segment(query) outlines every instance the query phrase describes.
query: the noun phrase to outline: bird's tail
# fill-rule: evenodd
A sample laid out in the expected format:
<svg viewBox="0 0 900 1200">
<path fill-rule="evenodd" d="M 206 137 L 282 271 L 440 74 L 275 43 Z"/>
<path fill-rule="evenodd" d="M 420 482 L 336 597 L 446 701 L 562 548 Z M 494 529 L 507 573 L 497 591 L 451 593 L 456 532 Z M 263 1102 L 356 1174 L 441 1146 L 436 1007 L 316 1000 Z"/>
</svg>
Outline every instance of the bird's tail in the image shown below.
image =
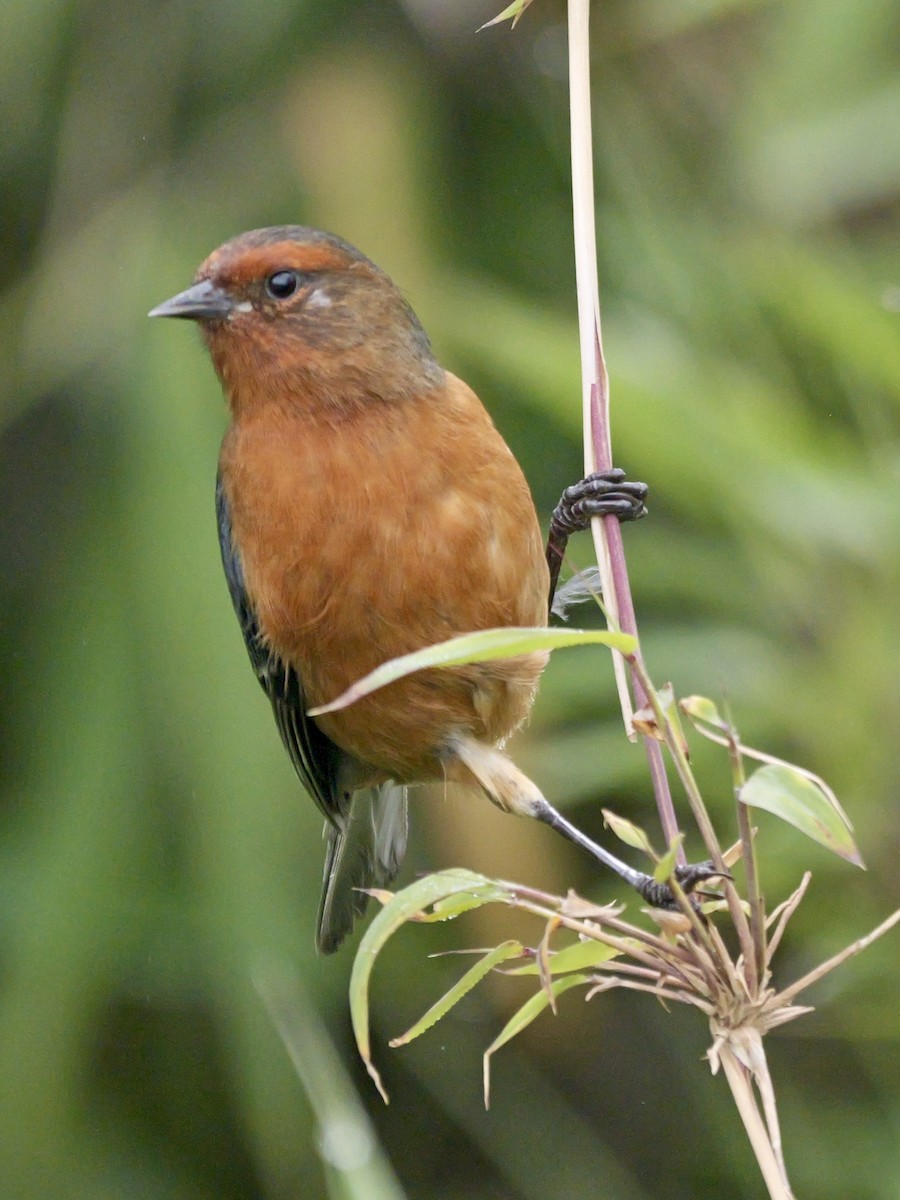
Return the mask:
<svg viewBox="0 0 900 1200">
<path fill-rule="evenodd" d="M 318 916 L 316 942 L 321 953 L 330 953 L 336 950 L 351 929 L 355 920 L 365 909 L 369 897 L 361 889 L 387 886 L 396 875 L 405 853 L 407 841 L 407 788 L 388 782 L 378 787 L 365 788 L 355 793 L 342 830 L 329 823 L 324 829 L 327 845 L 322 894 Z"/>
</svg>

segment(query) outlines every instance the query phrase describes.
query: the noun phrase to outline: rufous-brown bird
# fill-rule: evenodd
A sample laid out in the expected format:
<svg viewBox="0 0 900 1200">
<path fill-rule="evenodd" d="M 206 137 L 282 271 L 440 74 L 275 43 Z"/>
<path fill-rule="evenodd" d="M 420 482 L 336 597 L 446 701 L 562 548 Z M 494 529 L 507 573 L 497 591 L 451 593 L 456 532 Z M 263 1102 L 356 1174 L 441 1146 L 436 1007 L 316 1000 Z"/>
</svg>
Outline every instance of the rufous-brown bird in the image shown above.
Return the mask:
<svg viewBox="0 0 900 1200">
<path fill-rule="evenodd" d="M 406 850 L 407 785 L 440 779 L 474 787 L 506 811 L 533 816 L 560 830 L 656 903 L 671 901 L 671 893 L 592 842 L 557 812 L 500 748 L 529 714 L 546 654 L 413 673 L 341 711 L 310 717 L 307 710 L 327 703 L 384 661 L 464 633 L 499 626 L 544 626 L 568 534 L 596 515 L 641 516 L 646 489 L 613 470 L 567 489 L 554 515 L 546 554 L 532 498 L 518 464 L 473 390 L 438 364 L 422 326 L 393 281 L 353 246 L 332 235 L 296 225 L 245 232 L 214 251 L 199 268 L 193 285 L 149 314 L 197 320 L 229 404 L 232 421 L 222 444 L 216 494 L 220 544 L 229 590 L 254 670 L 271 703 L 281 737 L 300 779 L 325 816 L 326 863 L 316 942 L 323 952 L 335 950 L 366 903 L 365 889 L 391 881 Z"/>
</svg>

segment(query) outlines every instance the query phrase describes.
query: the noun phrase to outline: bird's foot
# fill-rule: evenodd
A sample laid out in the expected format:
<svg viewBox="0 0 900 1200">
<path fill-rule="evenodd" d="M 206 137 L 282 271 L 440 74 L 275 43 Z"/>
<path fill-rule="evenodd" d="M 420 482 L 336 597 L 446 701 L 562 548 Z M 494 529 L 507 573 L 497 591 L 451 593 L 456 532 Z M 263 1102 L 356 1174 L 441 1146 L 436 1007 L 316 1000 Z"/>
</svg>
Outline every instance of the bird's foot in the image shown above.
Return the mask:
<svg viewBox="0 0 900 1200">
<path fill-rule="evenodd" d="M 689 864 L 677 866 L 673 873 L 675 879 L 685 894 L 690 896 L 700 884 L 714 878 L 732 878 L 729 874 L 716 868 L 711 859 L 697 864 Z M 671 910 L 677 908 L 677 902 L 671 887 L 666 883 L 659 883 L 650 876 L 646 876 L 637 889 L 644 900 L 653 907 Z"/>
<path fill-rule="evenodd" d="M 551 536 L 561 534 L 567 538 L 571 533 L 586 530 L 592 517 L 612 515 L 623 521 L 637 520 L 647 514 L 645 502 L 649 489 L 645 483 L 625 481 L 625 472 L 619 469 L 613 469 L 609 471 L 594 473 L 564 491 L 551 517 Z"/>
<path fill-rule="evenodd" d="M 625 472 L 619 469 L 592 474 L 565 490 L 552 514 L 546 552 L 550 581 L 548 610 L 553 612 L 553 602 L 560 571 L 570 535 L 587 529 L 592 518 L 612 515 L 623 521 L 636 520 L 646 515 L 645 500 L 649 490 L 645 483 L 625 481 Z"/>
</svg>

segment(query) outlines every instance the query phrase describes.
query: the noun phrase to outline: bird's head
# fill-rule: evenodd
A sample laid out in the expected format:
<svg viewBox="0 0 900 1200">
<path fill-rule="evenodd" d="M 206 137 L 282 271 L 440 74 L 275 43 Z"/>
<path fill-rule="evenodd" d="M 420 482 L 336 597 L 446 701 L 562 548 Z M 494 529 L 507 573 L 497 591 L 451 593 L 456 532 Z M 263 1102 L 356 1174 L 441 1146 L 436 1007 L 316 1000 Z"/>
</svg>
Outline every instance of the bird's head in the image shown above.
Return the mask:
<svg viewBox="0 0 900 1200">
<path fill-rule="evenodd" d="M 243 233 L 216 249 L 199 267 L 192 286 L 153 309 L 149 315 L 197 320 L 233 409 L 264 403 L 339 408 L 374 400 L 401 401 L 434 389 L 443 379 L 427 337 L 412 310 L 393 281 L 358 250 L 334 235 L 301 226 L 280 226 Z"/>
</svg>

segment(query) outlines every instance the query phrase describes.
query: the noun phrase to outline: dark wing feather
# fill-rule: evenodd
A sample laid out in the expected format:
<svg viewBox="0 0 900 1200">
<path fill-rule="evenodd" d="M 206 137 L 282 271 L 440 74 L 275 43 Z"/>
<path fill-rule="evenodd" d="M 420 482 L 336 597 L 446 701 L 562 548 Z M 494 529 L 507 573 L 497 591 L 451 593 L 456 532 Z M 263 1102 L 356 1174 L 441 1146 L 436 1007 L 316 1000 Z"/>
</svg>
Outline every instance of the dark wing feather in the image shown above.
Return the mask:
<svg viewBox="0 0 900 1200">
<path fill-rule="evenodd" d="M 347 807 L 338 790 L 338 778 L 344 754 L 308 717 L 301 684 L 296 672 L 265 646 L 256 617 L 247 594 L 240 559 L 232 541 L 230 516 L 221 478 L 217 478 L 216 491 L 217 521 L 223 564 L 230 594 L 253 669 L 272 706 L 282 740 L 303 785 L 331 823 L 340 825 L 341 810 Z"/>
<path fill-rule="evenodd" d="M 317 947 L 326 954 L 335 950 L 352 927 L 355 918 L 364 911 L 368 898 L 361 889 L 386 886 L 394 877 L 405 853 L 407 837 L 407 788 L 390 782 L 377 786 L 361 787 L 360 765 L 329 739 L 307 715 L 301 682 L 296 672 L 265 646 L 245 585 L 240 559 L 232 540 L 230 513 L 221 480 L 217 477 L 216 504 L 220 549 L 229 590 L 253 669 L 271 703 L 280 735 L 300 780 L 326 817 L 325 836 L 327 845 L 323 887 L 317 924 Z"/>
<path fill-rule="evenodd" d="M 377 787 L 368 787 L 355 792 L 342 830 L 329 825 L 325 827 L 326 851 L 322 893 L 317 922 L 316 944 L 321 953 L 329 953 L 335 950 L 352 927 L 356 917 L 364 912 L 369 898 L 363 889 L 387 887 L 396 875 L 405 852 L 407 840 L 407 789 L 400 784 L 387 783 Z"/>
</svg>

